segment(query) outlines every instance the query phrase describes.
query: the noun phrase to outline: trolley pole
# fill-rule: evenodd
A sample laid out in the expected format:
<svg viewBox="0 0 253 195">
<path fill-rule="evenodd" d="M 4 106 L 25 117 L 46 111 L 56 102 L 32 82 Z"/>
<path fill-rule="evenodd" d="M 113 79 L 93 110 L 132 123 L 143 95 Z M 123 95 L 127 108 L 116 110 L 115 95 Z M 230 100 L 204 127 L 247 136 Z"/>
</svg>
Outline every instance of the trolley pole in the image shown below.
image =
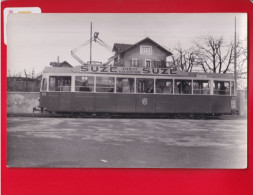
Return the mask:
<svg viewBox="0 0 253 195">
<path fill-rule="evenodd" d="M 241 114 L 240 109 L 240 100 L 237 94 L 237 48 L 236 33 L 236 16 L 235 18 L 235 25 L 234 40 L 234 76 L 235 82 L 234 87 L 234 91 L 236 98 L 236 110 L 237 110 L 239 115 Z"/>
<path fill-rule="evenodd" d="M 90 34 L 90 63 L 91 65 L 92 57 L 92 23 L 91 21 Z"/>
<path fill-rule="evenodd" d="M 237 53 L 236 46 L 237 48 L 236 37 L 236 16 L 235 18 L 235 27 L 234 42 L 234 72 L 235 86 L 235 93 L 237 90 Z"/>
</svg>

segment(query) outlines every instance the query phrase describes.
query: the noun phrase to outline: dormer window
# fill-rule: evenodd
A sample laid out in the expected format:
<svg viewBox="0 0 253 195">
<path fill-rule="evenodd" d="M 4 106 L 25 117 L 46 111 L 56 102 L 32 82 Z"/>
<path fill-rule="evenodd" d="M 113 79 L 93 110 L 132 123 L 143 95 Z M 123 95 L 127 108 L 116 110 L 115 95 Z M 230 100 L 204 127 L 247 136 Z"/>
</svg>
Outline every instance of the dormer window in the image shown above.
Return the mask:
<svg viewBox="0 0 253 195">
<path fill-rule="evenodd" d="M 140 47 L 140 54 L 147 55 L 152 55 L 152 46 L 148 46 L 142 45 Z"/>
</svg>

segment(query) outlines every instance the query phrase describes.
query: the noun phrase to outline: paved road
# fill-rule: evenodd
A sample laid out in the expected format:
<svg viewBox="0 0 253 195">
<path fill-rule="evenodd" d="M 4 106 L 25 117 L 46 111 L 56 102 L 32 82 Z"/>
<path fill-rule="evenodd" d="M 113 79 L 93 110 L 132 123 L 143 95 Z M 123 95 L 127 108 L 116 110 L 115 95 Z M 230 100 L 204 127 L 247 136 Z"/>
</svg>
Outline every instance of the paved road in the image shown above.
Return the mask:
<svg viewBox="0 0 253 195">
<path fill-rule="evenodd" d="M 71 118 L 51 118 L 9 117 L 7 120 L 7 163 L 9 167 L 122 167 L 173 168 L 245 168 L 247 160 L 247 127 L 246 120 L 197 120 L 175 119 L 97 119 Z"/>
</svg>

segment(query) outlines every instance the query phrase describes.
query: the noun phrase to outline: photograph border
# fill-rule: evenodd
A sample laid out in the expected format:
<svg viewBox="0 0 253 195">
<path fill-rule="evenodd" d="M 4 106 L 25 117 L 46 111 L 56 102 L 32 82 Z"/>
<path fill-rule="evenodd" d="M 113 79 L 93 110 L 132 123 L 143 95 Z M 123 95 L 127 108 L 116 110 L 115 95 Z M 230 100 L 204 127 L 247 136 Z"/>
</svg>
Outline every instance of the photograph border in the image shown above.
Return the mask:
<svg viewBox="0 0 253 195">
<path fill-rule="evenodd" d="M 231 169 L 141 169 L 84 168 L 65 168 L 61 169 L 57 168 L 6 168 L 7 158 L 7 122 L 7 78 L 7 49 L 4 43 L 3 32 L 3 16 L 1 20 L 2 33 L 1 42 L 1 81 L 1 161 L 2 194 L 63 194 L 134 194 L 243 194 L 248 195 L 253 194 L 252 184 L 253 168 L 253 123 L 251 111 L 253 107 L 250 101 L 253 95 L 251 81 L 252 83 L 252 68 L 250 68 L 253 58 L 253 52 L 251 52 L 253 45 L 253 41 L 251 37 L 253 30 L 253 3 L 249 0 L 206 0 L 205 2 L 200 0 L 194 0 L 190 2 L 186 0 L 173 1 L 173 0 L 148 1 L 142 0 L 137 3 L 133 0 L 107 0 L 103 1 L 95 0 L 86 0 L 88 1 L 77 0 L 74 2 L 69 0 L 59 1 L 37 0 L 39 1 L 27 0 L 12 0 L 0 2 L 2 3 L 1 11 L 2 17 L 4 8 L 9 7 L 37 7 L 41 8 L 42 13 L 227 13 L 248 13 L 248 121 L 248 168 L 239 170 Z"/>
</svg>

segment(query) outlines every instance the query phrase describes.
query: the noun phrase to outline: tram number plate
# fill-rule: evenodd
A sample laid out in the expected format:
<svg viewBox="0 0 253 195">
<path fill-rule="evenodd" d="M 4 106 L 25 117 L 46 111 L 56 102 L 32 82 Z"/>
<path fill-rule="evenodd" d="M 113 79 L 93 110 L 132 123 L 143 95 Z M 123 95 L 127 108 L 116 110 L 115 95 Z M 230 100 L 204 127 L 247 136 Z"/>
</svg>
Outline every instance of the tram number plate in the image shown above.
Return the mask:
<svg viewBox="0 0 253 195">
<path fill-rule="evenodd" d="M 46 93 L 42 93 L 42 96 L 46 96 Z"/>
<path fill-rule="evenodd" d="M 142 104 L 145 105 L 149 104 L 148 103 L 148 99 L 147 98 L 143 98 L 142 100 Z"/>
</svg>

